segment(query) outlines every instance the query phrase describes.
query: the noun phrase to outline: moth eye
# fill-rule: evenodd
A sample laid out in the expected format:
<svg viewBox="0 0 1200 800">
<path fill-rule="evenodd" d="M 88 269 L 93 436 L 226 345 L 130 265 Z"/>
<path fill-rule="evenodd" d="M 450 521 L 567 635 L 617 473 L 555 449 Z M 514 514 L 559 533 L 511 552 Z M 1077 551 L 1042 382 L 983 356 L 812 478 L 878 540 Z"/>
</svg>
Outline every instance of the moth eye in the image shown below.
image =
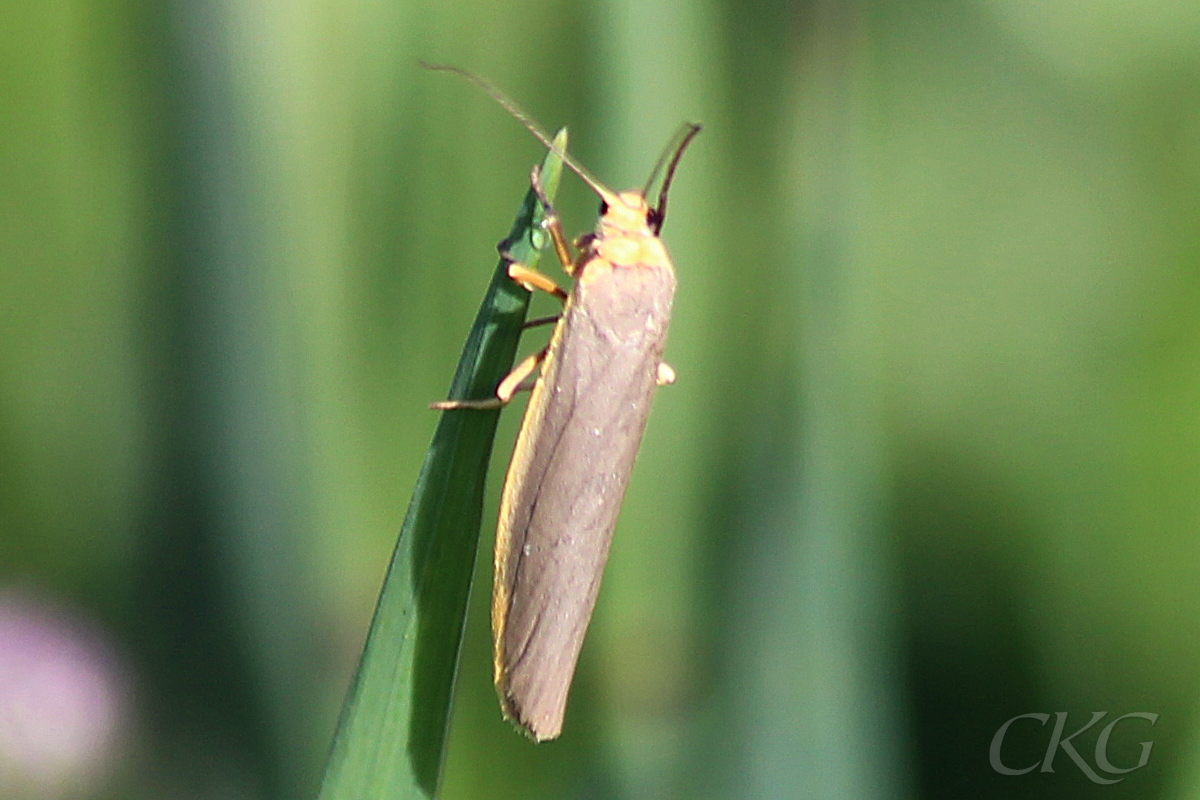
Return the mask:
<svg viewBox="0 0 1200 800">
<path fill-rule="evenodd" d="M 602 199 L 599 210 L 599 213 L 601 216 L 606 215 L 609 207 L 606 201 L 605 203 Z"/>
<path fill-rule="evenodd" d="M 648 227 L 655 229 L 661 228 L 662 222 L 662 214 L 656 209 L 648 209 L 646 216 L 646 223 Z"/>
</svg>

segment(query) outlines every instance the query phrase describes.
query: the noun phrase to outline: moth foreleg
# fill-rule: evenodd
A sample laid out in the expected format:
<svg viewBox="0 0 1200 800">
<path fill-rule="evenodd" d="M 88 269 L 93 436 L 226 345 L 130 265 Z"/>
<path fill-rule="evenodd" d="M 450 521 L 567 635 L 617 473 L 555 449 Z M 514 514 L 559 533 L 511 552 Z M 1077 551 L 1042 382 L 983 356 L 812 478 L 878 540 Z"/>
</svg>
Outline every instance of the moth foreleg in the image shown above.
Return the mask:
<svg viewBox="0 0 1200 800">
<path fill-rule="evenodd" d="M 531 185 L 544 210 L 544 217 L 543 226 L 549 231 L 556 253 L 565 272 L 569 275 L 573 275 L 576 267 L 575 259 L 571 254 L 558 214 L 548 197 L 541 182 L 540 165 L 535 165 L 531 171 Z"/>
</svg>

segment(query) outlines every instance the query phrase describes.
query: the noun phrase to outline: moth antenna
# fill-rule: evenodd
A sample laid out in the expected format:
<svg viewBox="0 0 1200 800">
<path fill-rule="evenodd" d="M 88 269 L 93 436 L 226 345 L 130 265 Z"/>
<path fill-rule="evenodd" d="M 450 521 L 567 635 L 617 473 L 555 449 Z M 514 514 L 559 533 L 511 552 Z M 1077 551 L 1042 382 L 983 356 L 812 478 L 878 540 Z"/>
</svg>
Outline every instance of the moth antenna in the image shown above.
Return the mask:
<svg viewBox="0 0 1200 800">
<path fill-rule="evenodd" d="M 617 200 L 616 194 L 603 185 L 592 173 L 574 160 L 571 156 L 554 144 L 548 134 L 518 105 L 497 87 L 485 79 L 469 71 L 450 65 L 432 64 L 421 60 L 420 65 L 425 69 L 447 72 L 458 75 L 473 83 L 491 97 L 528 130 L 546 147 L 559 157 L 607 203 L 611 203 Z"/>
<path fill-rule="evenodd" d="M 670 156 L 678 149 L 679 143 L 688 133 L 692 123 L 683 123 L 671 138 L 666 147 L 664 147 L 655 163 L 643 188 L 640 192 L 644 199 L 648 194 L 657 177 Z"/>
<path fill-rule="evenodd" d="M 656 235 L 661 231 L 666 215 L 668 192 L 679 163 L 685 150 L 691 142 L 702 129 L 701 125 L 697 123 L 685 123 L 662 154 L 657 162 L 645 187 L 641 192 L 644 198 L 667 157 L 668 153 L 672 153 L 660 191 L 657 205 L 653 212 L 654 230 Z"/>
</svg>

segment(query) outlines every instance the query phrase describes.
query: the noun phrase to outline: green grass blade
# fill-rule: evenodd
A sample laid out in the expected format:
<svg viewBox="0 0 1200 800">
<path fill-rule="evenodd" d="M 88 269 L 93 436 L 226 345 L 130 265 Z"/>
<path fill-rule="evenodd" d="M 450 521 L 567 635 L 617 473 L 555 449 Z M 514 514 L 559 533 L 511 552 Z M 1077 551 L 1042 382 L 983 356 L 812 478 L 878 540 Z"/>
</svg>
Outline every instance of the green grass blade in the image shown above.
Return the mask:
<svg viewBox="0 0 1200 800">
<path fill-rule="evenodd" d="M 443 413 L 419 477 L 383 587 L 358 671 L 344 708 L 320 794 L 321 800 L 349 800 L 435 797 L 441 774 L 457 665 L 479 535 L 487 468 L 500 411 L 455 410 Z M 464 348 L 448 397 L 480 399 L 492 397 L 496 386 L 512 367 L 529 301 L 529 293 L 507 277 L 507 262 L 501 259 Z M 543 212 L 532 191 L 528 192 L 507 241 L 512 258 L 531 266 L 536 264 L 546 237 L 540 226 Z M 553 198 L 561 172 L 561 160 L 550 152 L 543 163 L 542 174 L 547 194 Z M 560 148 L 566 148 L 566 129 L 554 139 Z"/>
</svg>

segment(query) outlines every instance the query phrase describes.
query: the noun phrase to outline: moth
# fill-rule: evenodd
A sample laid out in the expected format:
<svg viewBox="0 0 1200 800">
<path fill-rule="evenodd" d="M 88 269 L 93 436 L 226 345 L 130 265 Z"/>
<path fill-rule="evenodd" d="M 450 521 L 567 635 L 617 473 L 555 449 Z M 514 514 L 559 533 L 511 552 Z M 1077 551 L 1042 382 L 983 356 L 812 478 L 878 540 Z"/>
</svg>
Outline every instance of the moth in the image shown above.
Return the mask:
<svg viewBox="0 0 1200 800">
<path fill-rule="evenodd" d="M 509 264 L 509 275 L 528 289 L 544 290 L 565 303 L 547 347 L 522 361 L 498 386 L 495 399 L 480 401 L 444 401 L 433 405 L 442 409 L 494 408 L 507 403 L 519 389 L 532 389 L 503 488 L 495 550 L 492 619 L 495 683 L 504 715 L 537 742 L 556 738 L 561 732 L 570 686 L 596 600 L 619 511 L 645 430 L 656 387 L 674 382 L 674 370 L 662 360 L 676 287 L 675 270 L 661 238 L 669 188 L 682 155 L 702 126 L 686 123 L 660 158 L 643 189 L 614 193 L 552 142 L 549 136 L 503 93 L 480 77 L 454 67 L 424 65 L 463 76 L 487 92 L 595 191 L 602 201 L 596 230 L 577 239 L 573 256 L 558 217 L 542 190 L 536 167 L 531 180 L 545 211 L 545 225 L 565 272 L 575 279 L 569 294 L 547 276 L 516 262 Z M 654 206 L 646 198 L 664 164 L 663 180 Z M 540 366 L 540 374 L 531 386 L 525 382 Z"/>
</svg>

